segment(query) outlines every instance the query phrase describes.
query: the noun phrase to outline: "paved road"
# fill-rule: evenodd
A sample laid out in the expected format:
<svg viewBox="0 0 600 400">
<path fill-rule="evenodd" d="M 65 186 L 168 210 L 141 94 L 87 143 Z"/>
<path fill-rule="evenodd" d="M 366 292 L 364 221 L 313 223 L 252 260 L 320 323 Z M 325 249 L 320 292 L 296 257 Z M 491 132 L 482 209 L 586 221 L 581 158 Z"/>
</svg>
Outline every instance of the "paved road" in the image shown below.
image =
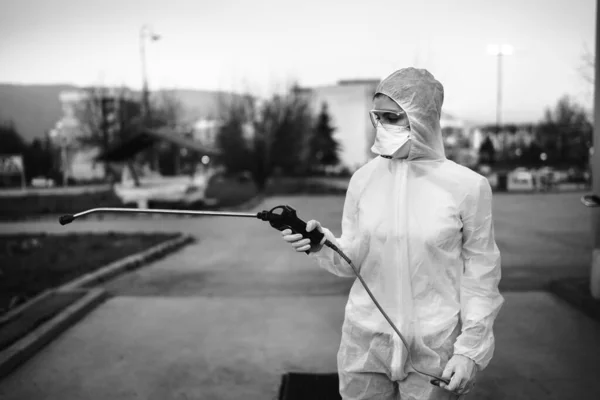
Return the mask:
<svg viewBox="0 0 600 400">
<path fill-rule="evenodd" d="M 0 383 L 0 397 L 4 400 L 64 400 L 201 399 L 275 399 L 282 374 L 289 371 L 328 373 L 336 370 L 335 362 L 345 300 L 343 296 L 238 298 L 232 297 L 169 298 L 159 297 L 121 297 L 113 298 L 49 345 L 33 359 Z M 493 362 L 479 377 L 477 388 L 469 398 L 481 400 L 595 400 L 600 398 L 600 388 L 597 384 L 597 361 L 600 356 L 600 325 L 546 292 L 506 293 L 506 304 L 496 323 L 497 350 Z"/>
<path fill-rule="evenodd" d="M 37 221 L 0 223 L 0 232 L 46 231 L 54 233 L 80 231 L 181 231 L 194 235 L 200 242 L 169 258 L 170 270 L 161 275 L 152 273 L 141 286 L 132 281 L 132 289 L 122 288 L 141 294 L 181 295 L 188 293 L 195 295 L 199 289 L 212 293 L 218 290 L 233 290 L 229 285 L 239 281 L 228 278 L 238 274 L 253 283 L 236 289 L 260 293 L 264 290 L 274 290 L 279 292 L 316 290 L 297 287 L 288 279 L 293 277 L 311 283 L 316 276 L 335 286 L 329 289 L 319 288 L 320 292 L 331 293 L 344 287 L 337 279 L 316 275 L 302 267 L 305 262 L 304 257 L 291 252 L 280 241 L 279 233 L 264 222 L 250 219 L 204 217 L 200 218 L 149 216 L 126 218 L 108 215 L 101 219 L 93 215 L 66 226 L 59 226 L 56 218 Z M 494 214 L 497 241 L 502 253 L 503 275 L 502 290 L 524 290 L 541 289 L 548 280 L 564 276 L 587 276 L 591 259 L 591 234 L 590 211 L 580 204 L 580 193 L 544 194 L 527 195 L 501 194 L 495 195 Z M 253 212 L 281 204 L 289 204 L 297 209 L 300 216 L 306 220 L 316 218 L 339 235 L 343 198 L 338 196 L 308 197 L 272 197 Z M 273 274 L 256 274 L 257 271 L 274 272 Z M 245 260 L 241 268 L 240 259 Z"/>
<path fill-rule="evenodd" d="M 282 373 L 289 370 L 333 372 L 345 299 L 350 282 L 325 273 L 280 242 L 280 234 L 261 221 L 223 218 L 148 218 L 112 219 L 80 221 L 63 228 L 54 221 L 0 224 L 1 231 L 135 231 L 139 230 L 182 231 L 196 235 L 198 242 L 171 256 L 109 283 L 106 287 L 116 296 L 58 339 L 0 385 L 0 398 L 14 399 L 139 398 L 159 399 L 275 398 Z M 600 393 L 591 383 L 600 353 L 600 326 L 547 293 L 506 293 L 507 303 L 496 324 L 498 348 L 493 364 L 482 376 L 476 399 L 538 399 L 600 399 Z M 589 242 L 589 211 L 578 203 L 579 194 L 548 195 L 496 195 L 495 216 L 498 243 L 503 253 L 504 276 L 510 290 L 535 289 L 552 276 L 587 275 L 591 249 Z M 342 200 L 338 197 L 293 197 L 268 199 L 260 209 L 279 204 L 291 204 L 304 219 L 317 218 L 338 234 Z"/>
</svg>

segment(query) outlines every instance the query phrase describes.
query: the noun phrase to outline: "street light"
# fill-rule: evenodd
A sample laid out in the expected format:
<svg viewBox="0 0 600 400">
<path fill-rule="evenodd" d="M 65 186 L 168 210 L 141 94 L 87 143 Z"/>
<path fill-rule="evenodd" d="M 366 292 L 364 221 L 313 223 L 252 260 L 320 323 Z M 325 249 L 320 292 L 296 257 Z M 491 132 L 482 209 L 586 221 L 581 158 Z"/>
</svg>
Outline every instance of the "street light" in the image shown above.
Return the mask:
<svg viewBox="0 0 600 400">
<path fill-rule="evenodd" d="M 509 45 L 505 44 L 501 45 L 492 44 L 488 46 L 488 53 L 492 55 L 497 57 L 497 91 L 496 114 L 496 127 L 497 131 L 496 134 L 499 135 L 500 133 L 500 128 L 502 121 L 501 115 L 502 95 L 502 72 L 503 56 L 510 55 L 513 53 L 513 48 Z M 504 140 L 502 142 L 503 147 L 502 151 L 504 152 L 507 145 L 506 140 L 506 136 L 504 136 Z"/>
<path fill-rule="evenodd" d="M 146 40 L 152 41 L 156 41 L 160 39 L 160 36 L 154 32 L 148 25 L 143 25 L 140 31 L 140 49 L 143 85 L 142 90 L 142 99 L 141 104 L 142 118 L 144 125 L 148 124 L 150 111 L 148 81 L 146 55 Z M 156 149 L 152 145 L 151 152 L 151 157 L 154 169 L 158 169 L 158 157 L 156 153 Z"/>
<path fill-rule="evenodd" d="M 498 45 L 493 44 L 488 46 L 488 52 L 489 54 L 497 57 L 497 93 L 496 116 L 496 124 L 499 129 L 501 122 L 501 114 L 502 92 L 502 68 L 503 56 L 511 55 L 513 52 L 512 46 L 506 44 Z"/>
<path fill-rule="evenodd" d="M 142 95 L 142 109 L 143 115 L 145 118 L 149 110 L 148 89 L 147 62 L 146 64 L 146 40 L 154 41 L 158 41 L 161 37 L 157 34 L 147 25 L 143 25 L 140 31 L 140 53 L 141 57 L 142 77 L 143 82 Z"/>
</svg>

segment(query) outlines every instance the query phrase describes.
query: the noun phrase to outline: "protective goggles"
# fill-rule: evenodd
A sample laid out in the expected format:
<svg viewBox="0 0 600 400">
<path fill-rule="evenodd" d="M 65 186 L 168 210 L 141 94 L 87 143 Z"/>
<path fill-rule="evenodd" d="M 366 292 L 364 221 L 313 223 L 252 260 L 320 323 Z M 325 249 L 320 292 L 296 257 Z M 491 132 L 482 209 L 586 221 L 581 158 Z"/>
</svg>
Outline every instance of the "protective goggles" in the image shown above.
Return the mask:
<svg viewBox="0 0 600 400">
<path fill-rule="evenodd" d="M 401 111 L 383 110 L 378 110 L 374 109 L 369 111 L 369 115 L 372 123 L 375 128 L 379 122 L 383 125 L 394 125 L 403 126 L 409 128 L 409 122 L 408 117 L 405 112 Z"/>
</svg>

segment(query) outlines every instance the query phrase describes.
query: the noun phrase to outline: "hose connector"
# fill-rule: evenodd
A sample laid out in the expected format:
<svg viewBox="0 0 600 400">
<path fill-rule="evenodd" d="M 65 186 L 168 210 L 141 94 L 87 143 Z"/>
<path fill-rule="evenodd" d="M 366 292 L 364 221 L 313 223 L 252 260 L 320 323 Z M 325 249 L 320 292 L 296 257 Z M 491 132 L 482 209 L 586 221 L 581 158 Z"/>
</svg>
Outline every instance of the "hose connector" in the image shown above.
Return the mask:
<svg viewBox="0 0 600 400">
<path fill-rule="evenodd" d="M 270 217 L 269 219 L 271 212 L 269 211 L 261 211 L 257 213 L 256 217 L 261 220 L 264 221 L 270 221 Z"/>
</svg>

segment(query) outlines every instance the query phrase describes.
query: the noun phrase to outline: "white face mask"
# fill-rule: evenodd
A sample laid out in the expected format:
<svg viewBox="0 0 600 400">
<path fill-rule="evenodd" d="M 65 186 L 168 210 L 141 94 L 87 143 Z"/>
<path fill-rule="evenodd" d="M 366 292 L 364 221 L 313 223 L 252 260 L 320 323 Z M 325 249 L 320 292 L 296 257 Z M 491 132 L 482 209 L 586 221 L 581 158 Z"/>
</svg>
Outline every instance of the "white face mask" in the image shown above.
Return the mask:
<svg viewBox="0 0 600 400">
<path fill-rule="evenodd" d="M 379 122 L 377 126 L 376 136 L 374 144 L 370 150 L 374 153 L 389 158 L 396 158 L 398 151 L 410 141 L 410 129 L 406 127 L 395 125 L 386 125 L 386 128 Z"/>
</svg>

